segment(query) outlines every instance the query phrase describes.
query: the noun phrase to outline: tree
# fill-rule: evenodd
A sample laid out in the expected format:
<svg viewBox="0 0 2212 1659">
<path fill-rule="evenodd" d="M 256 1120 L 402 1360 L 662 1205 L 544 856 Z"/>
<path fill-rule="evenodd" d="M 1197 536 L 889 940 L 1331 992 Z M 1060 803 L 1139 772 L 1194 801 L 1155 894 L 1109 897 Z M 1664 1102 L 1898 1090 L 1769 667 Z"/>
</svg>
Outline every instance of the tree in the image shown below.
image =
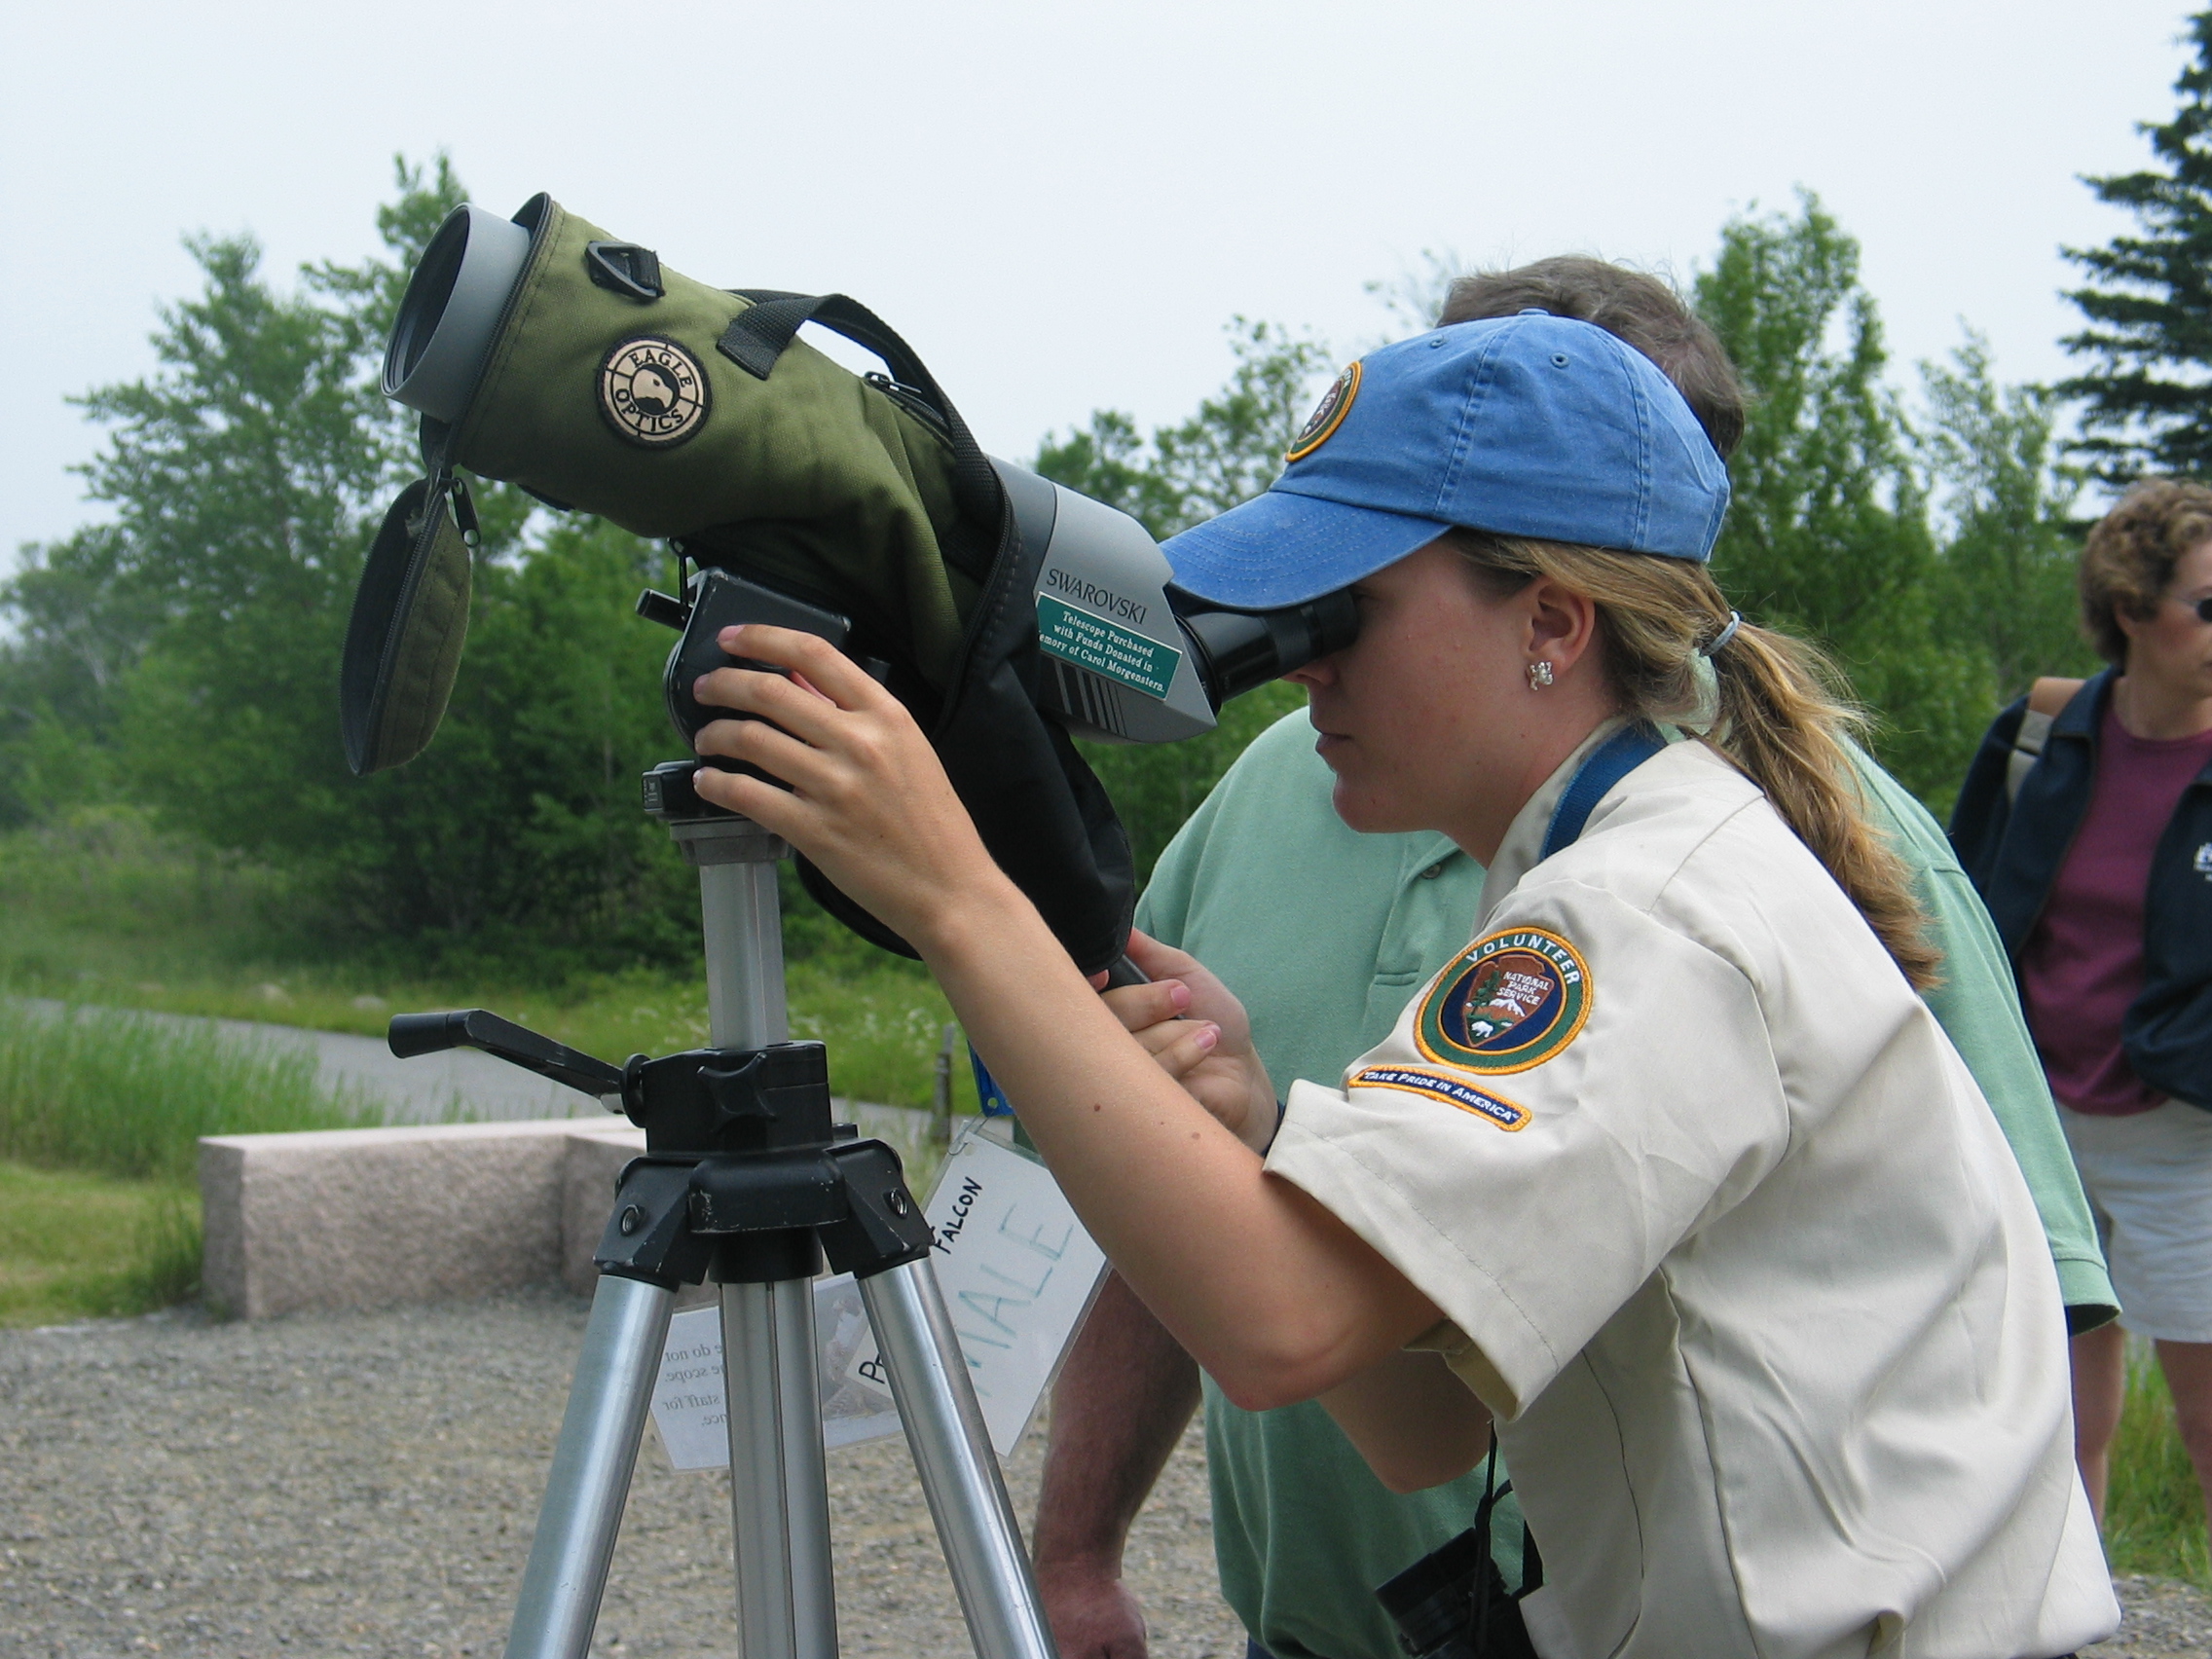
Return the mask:
<svg viewBox="0 0 2212 1659">
<path fill-rule="evenodd" d="M 1282 458 L 1309 412 L 1315 382 L 1334 362 L 1325 344 L 1309 334 L 1294 335 L 1284 327 L 1238 316 L 1227 326 L 1234 365 L 1229 382 L 1181 424 L 1156 428 L 1148 441 L 1139 435 L 1134 418 L 1119 411 L 1095 410 L 1086 427 L 1043 441 L 1033 464 L 1041 474 L 1132 515 L 1161 540 L 1262 493 L 1282 469 Z"/>
<path fill-rule="evenodd" d="M 2090 673 L 2096 661 L 2081 633 L 2074 576 L 2080 537 L 2072 516 L 2082 477 L 2054 460 L 2056 395 L 2047 389 L 2001 386 L 1995 381 L 1986 341 L 1972 333 L 1947 364 L 1924 363 L 1920 369 L 1927 422 L 1914 440 L 1947 529 L 1941 547 L 1937 613 L 1938 632 L 1958 645 L 1987 655 L 1997 704 L 2010 702 L 2039 675 Z"/>
<path fill-rule="evenodd" d="M 1034 464 L 1041 474 L 1127 512 L 1161 539 L 1262 493 L 1282 468 L 1282 457 L 1306 419 L 1316 382 L 1333 363 L 1325 346 L 1312 337 L 1239 316 L 1229 327 L 1235 364 L 1228 384 L 1186 420 L 1140 438 L 1133 417 L 1115 411 L 1095 411 L 1087 426 L 1042 444 Z M 1203 737 L 1155 747 L 1084 742 L 1080 747 L 1108 789 L 1133 844 L 1140 876 L 1146 875 L 1170 837 L 1255 735 L 1304 701 L 1297 688 L 1277 682 L 1227 704 L 1215 730 Z"/>
<path fill-rule="evenodd" d="M 1859 281 L 1859 244 L 1806 193 L 1795 215 L 1744 215 L 1724 226 L 1717 262 L 1694 280 L 1694 304 L 1729 351 L 1754 399 L 1744 440 L 1729 462 L 1734 498 L 1712 563 L 1715 577 L 1747 615 L 1822 643 L 1841 662 L 1860 696 L 1879 714 L 1875 747 L 1886 763 L 1925 800 L 1947 802 L 1987 714 L 1987 669 L 1946 647 L 1936 625 L 1936 579 L 1941 569 L 1899 400 L 1885 382 L 1887 359 L 1876 304 Z"/>
<path fill-rule="evenodd" d="M 2061 342 L 2068 351 L 2088 360 L 2090 368 L 2057 387 L 2061 396 L 2082 400 L 2083 435 L 2075 445 L 2099 479 L 2119 485 L 2149 472 L 2212 474 L 2212 10 L 2193 16 L 2188 30 L 2196 55 L 2174 83 L 2179 108 L 2164 125 L 2142 124 L 2157 165 L 2142 170 L 2084 179 L 2099 201 L 2130 212 L 2140 229 L 2096 248 L 2065 248 L 2064 255 L 2088 273 L 2088 283 L 2069 294 L 2089 324 Z"/>
<path fill-rule="evenodd" d="M 116 521 L 34 550 L 0 597 L 19 621 L 19 638 L 1 676 L 13 717 L 10 749 L 76 757 L 60 770 L 88 787 L 99 778 L 128 689 L 149 652 L 162 652 L 199 706 L 227 706 L 243 683 L 267 706 L 290 706 L 296 724 L 335 709 L 328 671 L 373 499 L 391 472 L 391 418 L 358 366 L 372 341 L 361 315 L 324 303 L 313 276 L 297 294 L 279 295 L 259 276 L 259 248 L 245 238 L 187 240 L 205 283 L 199 298 L 165 309 L 153 341 L 162 369 L 150 379 L 99 388 L 76 400 L 111 436 L 83 471 L 91 498 L 113 505 Z M 17 815 L 70 782 L 65 775 L 35 785 L 17 777 Z M 283 769 L 306 757 L 281 739 L 268 762 Z"/>
<path fill-rule="evenodd" d="M 399 166 L 397 195 L 378 215 L 388 257 L 307 269 L 289 294 L 266 281 L 250 239 L 195 240 L 203 291 L 161 313 L 157 374 L 82 399 L 110 435 L 87 472 L 92 496 L 115 505 L 116 522 L 42 548 L 0 595 L 20 634 L 0 671 L 0 698 L 10 714 L 0 773 L 17 817 L 111 785 L 196 840 L 290 868 L 322 908 L 315 921 L 364 947 L 446 956 L 507 952 L 604 963 L 682 952 L 690 912 L 680 862 L 638 807 L 638 772 L 679 749 L 661 712 L 657 677 L 669 638 L 629 611 L 640 584 L 665 570 L 665 555 L 602 522 L 574 515 L 551 525 L 520 492 L 476 481 L 483 540 L 475 555 L 471 640 L 439 738 L 410 766 L 364 780 L 348 774 L 338 747 L 337 667 L 354 582 L 385 503 L 415 467 L 411 424 L 375 385 L 384 341 L 412 265 L 462 190 L 442 159 L 431 170 Z"/>
</svg>

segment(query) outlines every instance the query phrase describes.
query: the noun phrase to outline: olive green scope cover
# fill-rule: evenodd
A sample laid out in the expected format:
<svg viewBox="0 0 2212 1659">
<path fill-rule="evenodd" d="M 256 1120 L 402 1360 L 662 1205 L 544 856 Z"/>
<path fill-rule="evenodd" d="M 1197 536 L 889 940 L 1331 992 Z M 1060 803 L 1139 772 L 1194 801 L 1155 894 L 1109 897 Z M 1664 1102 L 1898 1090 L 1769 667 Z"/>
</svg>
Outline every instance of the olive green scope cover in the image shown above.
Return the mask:
<svg viewBox="0 0 2212 1659">
<path fill-rule="evenodd" d="M 426 746 L 446 706 L 467 618 L 469 559 L 440 488 L 455 466 L 518 485 L 553 504 L 596 513 L 642 536 L 668 538 L 697 563 L 732 569 L 854 618 L 850 651 L 888 662 L 891 684 L 925 725 L 987 845 L 1088 972 L 1108 966 L 1124 950 L 1134 887 L 1129 848 L 1107 796 L 1060 726 L 1034 706 L 1039 664 L 1031 592 L 1043 548 L 1025 546 L 988 464 L 940 395 L 941 422 L 846 370 L 783 328 L 767 351 L 732 350 L 732 322 L 756 303 L 658 267 L 660 296 L 623 292 L 593 280 L 591 251 L 607 235 L 539 196 L 515 217 L 534 240 L 469 403 L 455 426 L 424 417 L 421 439 L 431 475 L 394 502 L 362 577 L 349 633 L 343 699 L 348 758 L 357 774 L 403 763 Z M 865 939 L 908 955 L 911 948 L 800 861 L 809 891 Z M 977 472 L 989 493 L 978 509 Z"/>
<path fill-rule="evenodd" d="M 388 508 L 365 564 L 350 618 L 342 667 L 342 736 L 350 770 L 360 776 L 405 763 L 421 753 L 434 735 L 451 694 L 465 637 L 470 598 L 471 556 L 444 490 L 431 497 L 429 480 L 417 480 Z"/>
<path fill-rule="evenodd" d="M 925 420 L 800 340 L 787 346 L 762 379 L 718 349 L 731 322 L 754 302 L 660 266 L 661 297 L 641 299 L 594 283 L 586 251 L 608 235 L 540 197 L 521 218 L 533 231 L 533 249 L 469 407 L 448 440 L 451 462 L 602 516 L 642 536 L 676 540 L 700 563 L 727 564 L 849 611 L 941 693 L 958 672 L 966 616 L 980 589 L 946 554 L 979 572 L 993 550 L 946 547 L 962 532 L 948 438 Z M 624 352 L 648 338 L 667 342 L 700 377 L 663 433 L 641 434 L 610 409 L 609 384 L 621 378 Z"/>
</svg>

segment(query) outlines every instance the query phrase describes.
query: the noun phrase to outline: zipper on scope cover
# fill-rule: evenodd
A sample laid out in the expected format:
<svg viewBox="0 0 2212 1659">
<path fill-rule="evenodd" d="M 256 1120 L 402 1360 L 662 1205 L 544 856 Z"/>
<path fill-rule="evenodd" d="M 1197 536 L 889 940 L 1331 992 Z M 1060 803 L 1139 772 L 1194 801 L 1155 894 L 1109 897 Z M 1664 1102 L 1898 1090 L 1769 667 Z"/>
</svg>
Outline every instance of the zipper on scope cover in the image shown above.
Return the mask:
<svg viewBox="0 0 2212 1659">
<path fill-rule="evenodd" d="M 942 415 L 922 392 L 879 371 L 870 371 L 863 376 L 865 383 L 886 395 L 909 413 L 921 418 L 940 436 L 949 440 L 950 429 Z"/>
</svg>

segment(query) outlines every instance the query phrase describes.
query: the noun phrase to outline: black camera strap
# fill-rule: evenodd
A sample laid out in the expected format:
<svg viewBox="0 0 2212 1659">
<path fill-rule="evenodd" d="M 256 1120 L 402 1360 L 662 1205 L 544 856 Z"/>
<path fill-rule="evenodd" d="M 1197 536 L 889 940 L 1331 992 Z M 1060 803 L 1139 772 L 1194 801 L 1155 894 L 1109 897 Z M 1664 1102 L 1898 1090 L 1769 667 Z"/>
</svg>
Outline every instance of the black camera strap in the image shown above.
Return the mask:
<svg viewBox="0 0 2212 1659">
<path fill-rule="evenodd" d="M 1485 1592 L 1486 1581 L 1496 1573 L 1491 1547 L 1496 1503 L 1514 1490 L 1510 1478 L 1501 1486 L 1496 1483 L 1499 1452 L 1493 1423 L 1485 1467 L 1485 1487 L 1473 1528 L 1481 1561 L 1489 1569 L 1473 1581 L 1473 1652 L 1481 1659 L 1509 1659 L 1513 1655 L 1532 1651 L 1519 1617 L 1517 1604 L 1543 1584 L 1543 1569 L 1539 1553 L 1523 1515 L 1522 1528 L 1521 1583 L 1504 1601 L 1513 1610 L 1514 1632 L 1497 1628 L 1498 1642 L 1493 1647 L 1493 1618 L 1499 1612 L 1497 1596 Z"/>
</svg>

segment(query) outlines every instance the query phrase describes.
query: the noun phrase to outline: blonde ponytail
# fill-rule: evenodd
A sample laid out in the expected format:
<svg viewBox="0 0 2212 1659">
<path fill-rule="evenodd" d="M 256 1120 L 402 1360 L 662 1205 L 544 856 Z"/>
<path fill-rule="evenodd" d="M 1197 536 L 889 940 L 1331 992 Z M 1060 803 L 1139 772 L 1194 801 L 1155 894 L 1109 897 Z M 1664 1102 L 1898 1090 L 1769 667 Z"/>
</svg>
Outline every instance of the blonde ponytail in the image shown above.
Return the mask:
<svg viewBox="0 0 2212 1659">
<path fill-rule="evenodd" d="M 1496 591 L 1511 592 L 1541 574 L 1592 599 L 1598 610 L 1604 667 L 1625 716 L 1651 723 L 1711 724 L 1705 739 L 1764 792 L 1773 807 L 1846 892 L 1916 990 L 1939 984 L 1940 953 L 1925 939 L 1926 916 L 1913 893 L 1908 869 L 1867 817 L 1865 800 L 1847 742 L 1864 730 L 1864 717 L 1839 690 L 1840 677 L 1820 651 L 1805 642 L 1745 622 L 1727 634 L 1733 613 L 1704 566 L 1682 560 L 1457 531 L 1449 537 L 1479 577 Z M 1714 689 L 1704 685 L 1699 665 L 1710 648 Z"/>
</svg>

